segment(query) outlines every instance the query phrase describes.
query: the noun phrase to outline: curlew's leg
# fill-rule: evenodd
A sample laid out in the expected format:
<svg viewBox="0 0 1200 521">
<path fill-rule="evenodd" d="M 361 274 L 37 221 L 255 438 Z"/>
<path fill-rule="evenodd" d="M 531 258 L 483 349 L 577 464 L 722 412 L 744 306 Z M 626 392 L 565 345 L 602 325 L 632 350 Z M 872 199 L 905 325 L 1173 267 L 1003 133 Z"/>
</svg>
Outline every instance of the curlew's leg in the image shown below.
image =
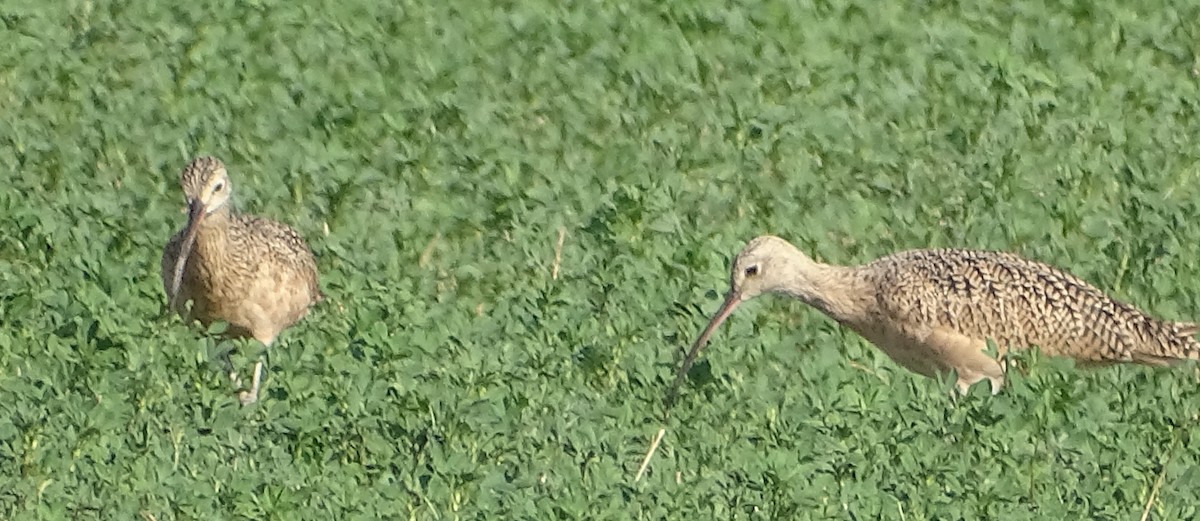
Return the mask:
<svg viewBox="0 0 1200 521">
<path fill-rule="evenodd" d="M 975 339 L 944 328 L 936 328 L 926 339 L 925 343 L 932 350 L 932 354 L 942 365 L 952 367 L 957 374 L 956 389 L 962 395 L 966 395 L 971 386 L 985 379 L 990 381 L 993 395 L 998 393 L 1004 382 L 1005 373 L 1002 365 L 986 353 L 987 344 L 985 340 Z"/>
<path fill-rule="evenodd" d="M 261 361 L 256 364 L 255 368 L 255 372 L 252 377 L 251 388 L 247 390 L 243 390 L 243 382 L 233 363 L 231 355 L 233 350 L 231 349 L 224 352 L 222 356 L 227 369 L 231 384 L 238 393 L 240 404 L 247 405 L 257 401 L 261 380 Z"/>
<path fill-rule="evenodd" d="M 261 360 L 255 363 L 254 372 L 250 389 L 239 393 L 239 399 L 242 405 L 248 405 L 257 401 L 260 388 L 263 362 Z"/>
<path fill-rule="evenodd" d="M 989 377 L 990 382 L 991 386 L 991 394 L 994 396 L 998 394 L 1003 387 L 1004 383 L 1004 377 Z"/>
<path fill-rule="evenodd" d="M 955 387 L 956 392 L 952 392 L 952 398 L 956 395 L 964 396 L 968 394 L 970 387 L 979 382 L 985 379 L 989 381 L 991 390 L 991 395 L 998 395 L 1004 384 L 1004 376 L 992 376 L 980 374 L 975 374 L 970 377 L 959 377 L 956 382 Z"/>
<path fill-rule="evenodd" d="M 243 385 L 239 375 L 234 366 L 231 357 L 231 350 L 225 352 L 222 356 L 226 366 L 231 383 L 235 388 L 239 388 Z"/>
</svg>

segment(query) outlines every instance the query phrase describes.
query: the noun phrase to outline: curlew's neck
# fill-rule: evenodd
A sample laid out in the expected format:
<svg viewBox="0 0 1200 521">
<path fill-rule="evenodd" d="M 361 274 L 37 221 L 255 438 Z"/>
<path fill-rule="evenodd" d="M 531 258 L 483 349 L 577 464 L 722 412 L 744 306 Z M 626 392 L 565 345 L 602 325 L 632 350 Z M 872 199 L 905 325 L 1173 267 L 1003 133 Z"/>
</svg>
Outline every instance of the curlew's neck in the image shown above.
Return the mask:
<svg viewBox="0 0 1200 521">
<path fill-rule="evenodd" d="M 226 245 L 229 239 L 229 229 L 233 220 L 229 208 L 221 208 L 207 215 L 200 223 L 200 228 L 197 232 L 193 254 L 203 259 L 212 259 L 224 256 L 230 249 Z"/>
<path fill-rule="evenodd" d="M 794 276 L 788 277 L 785 285 L 780 289 L 782 293 L 801 300 L 818 309 L 840 323 L 854 323 L 865 319 L 875 305 L 875 299 L 869 283 L 861 273 L 860 268 L 824 264 L 805 259 L 807 261 L 793 265 Z"/>
</svg>

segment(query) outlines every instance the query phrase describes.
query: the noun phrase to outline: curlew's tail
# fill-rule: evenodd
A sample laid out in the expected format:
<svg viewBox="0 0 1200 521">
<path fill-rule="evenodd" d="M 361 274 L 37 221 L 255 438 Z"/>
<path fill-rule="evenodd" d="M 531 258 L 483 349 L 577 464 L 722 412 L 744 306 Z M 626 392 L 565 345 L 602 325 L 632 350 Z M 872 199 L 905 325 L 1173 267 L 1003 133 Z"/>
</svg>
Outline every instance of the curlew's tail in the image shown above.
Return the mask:
<svg viewBox="0 0 1200 521">
<path fill-rule="evenodd" d="M 1162 326 L 1161 337 L 1152 342 L 1154 349 L 1145 349 L 1132 353 L 1133 362 L 1155 366 L 1172 366 L 1187 360 L 1200 360 L 1200 343 L 1194 336 L 1200 332 L 1200 324 L 1189 322 L 1163 322 Z"/>
</svg>

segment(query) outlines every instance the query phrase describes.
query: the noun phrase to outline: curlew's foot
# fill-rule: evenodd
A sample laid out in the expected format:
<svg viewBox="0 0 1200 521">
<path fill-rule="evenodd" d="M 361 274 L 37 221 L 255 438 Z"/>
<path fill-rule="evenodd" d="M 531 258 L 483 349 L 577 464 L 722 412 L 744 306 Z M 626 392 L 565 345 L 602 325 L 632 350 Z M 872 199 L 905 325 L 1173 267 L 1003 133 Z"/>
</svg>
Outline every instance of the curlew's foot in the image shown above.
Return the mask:
<svg viewBox="0 0 1200 521">
<path fill-rule="evenodd" d="M 954 389 L 950 391 L 950 397 L 956 404 L 958 398 L 968 395 L 971 387 L 980 382 L 986 380 L 989 382 L 991 394 L 993 396 L 997 395 L 1003 388 L 1006 379 L 1002 376 L 986 376 L 980 375 L 973 378 L 959 378 L 956 382 Z"/>
<path fill-rule="evenodd" d="M 262 362 L 260 359 L 255 365 L 251 388 L 248 390 L 239 392 L 239 400 L 242 405 L 248 405 L 256 402 L 259 394 L 262 374 Z"/>
</svg>

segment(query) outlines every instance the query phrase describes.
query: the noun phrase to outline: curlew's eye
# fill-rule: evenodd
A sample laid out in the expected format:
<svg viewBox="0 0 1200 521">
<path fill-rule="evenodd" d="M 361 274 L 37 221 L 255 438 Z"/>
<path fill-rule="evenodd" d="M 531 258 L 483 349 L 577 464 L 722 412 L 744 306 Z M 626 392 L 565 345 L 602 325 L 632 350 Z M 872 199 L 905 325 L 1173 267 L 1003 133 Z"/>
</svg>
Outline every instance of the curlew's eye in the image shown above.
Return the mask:
<svg viewBox="0 0 1200 521">
<path fill-rule="evenodd" d="M 745 276 L 749 277 L 756 276 L 759 272 L 759 268 L 757 264 L 756 265 L 752 265 L 746 268 L 745 268 L 744 272 Z"/>
</svg>

